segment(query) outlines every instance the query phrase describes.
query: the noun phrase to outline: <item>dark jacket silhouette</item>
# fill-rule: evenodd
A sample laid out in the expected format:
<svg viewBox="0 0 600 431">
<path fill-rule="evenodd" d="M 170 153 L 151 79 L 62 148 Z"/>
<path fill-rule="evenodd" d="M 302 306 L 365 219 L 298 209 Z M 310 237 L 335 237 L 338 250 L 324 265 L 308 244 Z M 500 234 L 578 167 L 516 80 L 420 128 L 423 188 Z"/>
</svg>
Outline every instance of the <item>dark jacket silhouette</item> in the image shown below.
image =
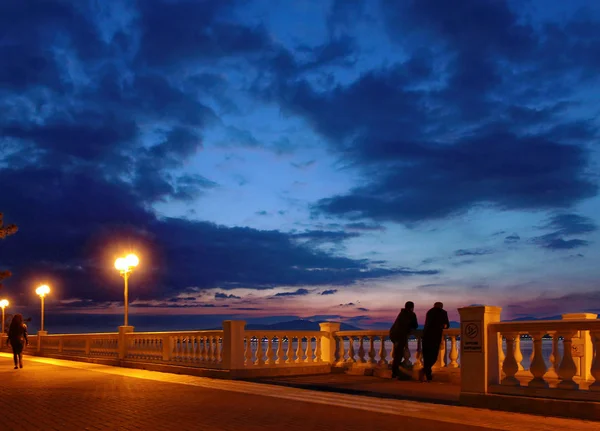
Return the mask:
<svg viewBox="0 0 600 431">
<path fill-rule="evenodd" d="M 432 366 L 436 363 L 439 353 L 440 346 L 442 341 L 444 329 L 449 328 L 449 321 L 447 312 L 442 307 L 441 303 L 435 306 L 427 312 L 422 338 L 423 370 L 424 375 L 420 379 L 427 378 L 428 382 L 432 380 Z"/>
<path fill-rule="evenodd" d="M 404 353 L 407 345 L 408 345 L 408 337 L 411 331 L 418 328 L 418 324 L 416 314 L 410 309 L 403 308 L 396 319 L 390 330 L 389 337 L 394 344 L 392 368 L 392 377 L 396 377 L 399 376 L 400 370 L 400 365 L 404 357 Z"/>
<path fill-rule="evenodd" d="M 391 341 L 395 343 L 399 341 L 403 338 L 407 338 L 410 332 L 418 328 L 418 323 L 416 315 L 413 311 L 403 308 L 397 317 L 395 321 L 390 330 L 389 334 Z"/>
<path fill-rule="evenodd" d="M 10 325 L 7 337 L 7 344 L 10 343 L 13 351 L 15 370 L 18 366 L 21 368 L 23 367 L 22 358 L 23 347 L 28 344 L 27 327 L 25 324 L 21 315 L 17 313 L 13 318 Z"/>
<path fill-rule="evenodd" d="M 423 344 L 434 345 L 439 346 L 442 340 L 443 330 L 449 327 L 449 321 L 447 312 L 442 308 L 434 307 L 427 312 L 426 319 L 423 331 Z"/>
</svg>

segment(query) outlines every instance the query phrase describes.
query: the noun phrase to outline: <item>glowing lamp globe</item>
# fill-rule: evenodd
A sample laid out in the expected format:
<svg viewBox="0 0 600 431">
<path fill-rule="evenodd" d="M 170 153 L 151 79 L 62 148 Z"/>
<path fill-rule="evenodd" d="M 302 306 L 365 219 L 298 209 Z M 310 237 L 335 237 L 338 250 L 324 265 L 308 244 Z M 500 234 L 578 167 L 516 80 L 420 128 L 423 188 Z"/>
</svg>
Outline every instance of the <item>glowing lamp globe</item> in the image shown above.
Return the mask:
<svg viewBox="0 0 600 431">
<path fill-rule="evenodd" d="M 114 265 L 117 270 L 122 271 L 126 270 L 127 268 L 126 260 L 123 258 L 117 258 Z"/>
<path fill-rule="evenodd" d="M 134 254 L 130 254 L 125 257 L 125 260 L 128 267 L 134 267 L 138 266 L 139 262 L 139 258 Z"/>
<path fill-rule="evenodd" d="M 0 308 L 4 309 L 6 307 L 10 304 L 9 303 L 6 299 L 4 299 L 0 301 Z"/>
<path fill-rule="evenodd" d="M 50 292 L 50 289 L 48 285 L 41 285 L 36 289 L 36 293 L 40 296 L 42 297 L 46 295 Z"/>
</svg>

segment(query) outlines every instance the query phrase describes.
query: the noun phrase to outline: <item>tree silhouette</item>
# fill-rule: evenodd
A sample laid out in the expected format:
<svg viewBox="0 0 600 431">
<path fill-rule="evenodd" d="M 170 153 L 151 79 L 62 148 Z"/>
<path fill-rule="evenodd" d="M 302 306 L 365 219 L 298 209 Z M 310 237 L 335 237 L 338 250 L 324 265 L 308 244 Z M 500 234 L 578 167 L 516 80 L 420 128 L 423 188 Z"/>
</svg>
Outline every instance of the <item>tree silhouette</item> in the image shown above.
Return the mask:
<svg viewBox="0 0 600 431">
<path fill-rule="evenodd" d="M 4 239 L 8 236 L 15 234 L 18 230 L 17 225 L 13 224 L 8 225 L 4 227 L 3 219 L 3 215 L 4 214 L 0 213 L 0 239 Z M 11 271 L 5 270 L 0 270 L 0 289 L 3 287 L 1 282 L 12 275 Z"/>
</svg>

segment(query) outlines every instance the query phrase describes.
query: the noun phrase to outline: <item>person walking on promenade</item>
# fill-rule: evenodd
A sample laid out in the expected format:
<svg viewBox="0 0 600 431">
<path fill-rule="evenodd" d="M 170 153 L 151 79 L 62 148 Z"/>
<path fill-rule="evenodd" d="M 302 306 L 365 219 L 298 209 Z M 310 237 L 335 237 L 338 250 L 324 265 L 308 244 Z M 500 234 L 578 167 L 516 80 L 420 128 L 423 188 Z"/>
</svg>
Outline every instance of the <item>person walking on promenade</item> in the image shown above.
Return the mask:
<svg viewBox="0 0 600 431">
<path fill-rule="evenodd" d="M 430 382 L 432 379 L 432 368 L 437 360 L 443 335 L 443 330 L 449 328 L 448 314 L 443 308 L 443 303 L 436 302 L 433 308 L 428 311 L 426 315 L 426 319 L 423 331 L 422 340 L 423 367 L 420 371 L 419 380 Z"/>
<path fill-rule="evenodd" d="M 8 333 L 7 344 L 10 343 L 13 351 L 14 363 L 14 369 L 23 368 L 22 355 L 24 346 L 28 344 L 27 331 L 27 327 L 24 322 L 21 314 L 15 314 L 11 322 Z"/>
<path fill-rule="evenodd" d="M 400 312 L 390 330 L 389 337 L 394 344 L 392 368 L 392 378 L 398 377 L 400 373 L 400 365 L 404 357 L 405 350 L 408 344 L 408 336 L 412 330 L 416 330 L 418 326 L 417 317 L 414 311 L 414 304 L 412 301 L 408 301 Z"/>
</svg>

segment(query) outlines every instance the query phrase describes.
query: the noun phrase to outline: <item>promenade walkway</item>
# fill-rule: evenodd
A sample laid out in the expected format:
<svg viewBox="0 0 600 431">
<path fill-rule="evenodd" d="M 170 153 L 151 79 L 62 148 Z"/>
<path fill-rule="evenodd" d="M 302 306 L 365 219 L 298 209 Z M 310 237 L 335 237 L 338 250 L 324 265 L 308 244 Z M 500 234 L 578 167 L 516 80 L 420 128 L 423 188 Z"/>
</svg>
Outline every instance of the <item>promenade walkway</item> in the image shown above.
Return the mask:
<svg viewBox="0 0 600 431">
<path fill-rule="evenodd" d="M 423 384 L 416 381 L 399 381 L 389 378 L 381 378 L 369 376 L 338 373 L 330 374 L 297 376 L 269 377 L 248 380 L 260 383 L 320 391 L 373 397 L 387 399 L 399 399 L 450 405 L 459 405 L 460 385 L 447 382 L 434 381 L 428 384 Z"/>
<path fill-rule="evenodd" d="M 471 431 L 493 430 L 512 431 L 547 431 L 559 429 L 590 431 L 598 429 L 598 423 L 516 414 L 453 406 L 325 392 L 249 382 L 222 380 L 171 374 L 36 357 L 24 357 L 24 369 L 13 370 L 11 354 L 0 353 L 0 428 L 4 431 L 61 430 L 240 430 L 324 430 L 364 431 L 368 430 Z"/>
</svg>

